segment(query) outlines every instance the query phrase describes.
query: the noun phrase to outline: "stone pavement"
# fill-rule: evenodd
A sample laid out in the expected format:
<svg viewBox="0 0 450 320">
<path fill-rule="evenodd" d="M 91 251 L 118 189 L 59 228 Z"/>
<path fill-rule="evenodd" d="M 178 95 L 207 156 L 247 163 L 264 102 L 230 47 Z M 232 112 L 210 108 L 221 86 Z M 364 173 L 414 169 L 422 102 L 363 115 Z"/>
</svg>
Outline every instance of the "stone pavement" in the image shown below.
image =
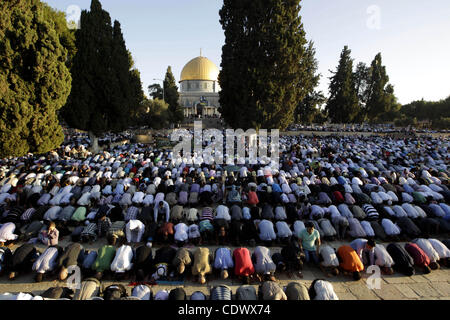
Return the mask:
<svg viewBox="0 0 450 320">
<path fill-rule="evenodd" d="M 311 266 L 305 266 L 303 272 L 303 278 L 285 273 L 276 275 L 280 285 L 284 286 L 293 281 L 300 282 L 309 287 L 314 279 L 320 278 L 331 282 L 340 300 L 429 300 L 450 300 L 450 268 L 442 267 L 438 270 L 433 271 L 426 276 L 420 271 L 416 270 L 416 275 L 409 277 L 396 273 L 390 276 L 382 275 L 379 289 L 368 289 L 367 280 L 373 274 L 363 273 L 362 280 L 355 282 L 350 278 L 341 275 L 337 277 L 327 278 L 318 268 Z M 50 287 L 67 286 L 65 282 L 50 279 L 36 284 L 32 274 L 19 276 L 15 281 L 9 281 L 5 275 L 0 278 L 0 293 L 32 292 L 35 296 L 41 294 Z M 156 285 L 152 287 L 153 294 L 162 289 L 170 290 L 179 287 L 183 287 L 188 297 L 195 291 L 200 291 L 208 296 L 211 288 L 217 285 L 224 284 L 230 287 L 234 296 L 237 288 L 243 284 L 236 279 L 221 280 L 214 275 L 208 275 L 206 285 L 200 285 L 188 277 L 184 282 L 173 285 Z M 129 285 L 130 281 L 108 281 L 102 281 L 102 287 L 120 283 L 126 286 L 129 296 L 133 287 Z M 93 244 L 84 244 L 84 249 L 99 249 L 106 241 L 102 239 Z M 345 242 L 336 241 L 327 243 L 336 249 Z M 280 247 L 270 247 L 272 253 L 280 251 Z M 59 244 L 64 247 L 70 242 L 65 239 Z M 213 254 L 217 246 L 208 246 Z M 257 289 L 258 283 L 251 283 Z M 46 247 L 40 246 L 41 252 Z M 249 248 L 251 252 L 254 248 Z"/>
</svg>

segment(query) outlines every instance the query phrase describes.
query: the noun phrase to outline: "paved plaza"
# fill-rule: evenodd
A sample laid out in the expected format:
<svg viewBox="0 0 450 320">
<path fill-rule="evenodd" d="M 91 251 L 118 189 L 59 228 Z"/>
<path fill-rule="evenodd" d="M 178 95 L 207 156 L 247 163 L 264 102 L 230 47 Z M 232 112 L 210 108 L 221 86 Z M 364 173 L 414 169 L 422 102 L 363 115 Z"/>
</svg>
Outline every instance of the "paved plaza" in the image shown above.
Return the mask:
<svg viewBox="0 0 450 320">
<path fill-rule="evenodd" d="M 289 275 L 285 272 L 281 274 L 275 274 L 280 285 L 284 286 L 293 281 L 302 283 L 309 288 L 313 280 L 320 278 L 331 282 L 340 300 L 450 300 L 450 268 L 442 267 L 426 275 L 417 270 L 414 276 L 408 277 L 398 273 L 391 275 L 381 275 L 380 289 L 368 289 L 367 280 L 372 275 L 363 272 L 361 281 L 353 281 L 348 277 L 340 276 L 328 278 L 317 267 L 305 265 L 302 279 L 296 275 Z M 34 273 L 20 276 L 15 281 L 9 281 L 6 276 L 0 277 L 0 293 L 12 293 L 27 292 L 36 295 L 42 294 L 46 290 L 52 287 L 67 286 L 65 282 L 58 281 L 55 276 L 40 283 L 34 282 Z M 201 285 L 189 277 L 183 282 L 175 282 L 171 285 L 166 282 L 152 286 L 153 294 L 163 289 L 170 290 L 179 287 L 183 287 L 189 300 L 191 294 L 196 291 L 202 291 L 207 297 L 212 287 L 225 284 L 231 288 L 234 297 L 236 290 L 243 284 L 236 278 L 223 280 L 213 275 L 207 275 L 207 284 Z M 130 296 L 133 286 L 129 285 L 132 280 L 120 281 L 102 280 L 103 289 L 112 284 L 122 284 L 127 288 L 127 292 Z M 83 245 L 85 249 L 96 250 L 106 243 L 103 238 L 95 243 Z M 325 243 L 334 248 L 349 242 L 335 241 Z M 59 242 L 64 247 L 71 243 L 67 237 Z M 281 247 L 270 247 L 272 253 L 279 252 Z M 218 246 L 208 246 L 212 254 Z M 46 248 L 42 245 L 38 245 L 41 252 Z M 251 283 L 257 289 L 259 283 Z M 194 247 L 187 247 L 189 249 L 194 251 Z M 254 248 L 249 248 L 252 253 Z M 230 247 L 233 251 L 236 247 Z"/>
</svg>

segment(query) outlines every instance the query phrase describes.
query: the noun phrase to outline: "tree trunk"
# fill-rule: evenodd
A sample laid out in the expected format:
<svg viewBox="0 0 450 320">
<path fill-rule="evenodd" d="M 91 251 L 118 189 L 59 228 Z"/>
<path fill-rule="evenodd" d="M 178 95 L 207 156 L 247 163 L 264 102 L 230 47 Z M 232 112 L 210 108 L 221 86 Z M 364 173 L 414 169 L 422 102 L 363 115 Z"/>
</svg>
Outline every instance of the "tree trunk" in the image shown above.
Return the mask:
<svg viewBox="0 0 450 320">
<path fill-rule="evenodd" d="M 99 153 L 100 149 L 99 148 L 98 142 L 98 138 L 93 132 L 89 131 L 88 134 L 89 134 L 89 138 L 91 142 L 91 144 L 90 149 L 93 154 L 95 154 Z"/>
</svg>

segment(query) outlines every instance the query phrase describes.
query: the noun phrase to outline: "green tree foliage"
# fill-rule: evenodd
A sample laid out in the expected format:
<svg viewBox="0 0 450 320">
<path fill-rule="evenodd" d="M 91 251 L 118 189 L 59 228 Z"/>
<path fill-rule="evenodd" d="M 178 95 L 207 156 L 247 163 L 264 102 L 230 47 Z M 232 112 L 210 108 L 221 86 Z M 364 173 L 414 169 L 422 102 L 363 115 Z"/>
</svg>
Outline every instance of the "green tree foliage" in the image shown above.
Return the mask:
<svg viewBox="0 0 450 320">
<path fill-rule="evenodd" d="M 416 117 L 419 121 L 428 120 L 436 120 L 440 118 L 445 118 L 450 117 L 450 96 L 445 99 L 440 100 L 435 102 L 422 100 L 412 102 L 401 107 L 401 113 L 410 118 Z"/>
<path fill-rule="evenodd" d="M 178 88 L 170 66 L 169 66 L 166 73 L 164 83 L 164 95 L 165 101 L 168 105 L 169 119 L 171 123 L 178 123 L 182 121 L 184 117 L 182 108 L 179 102 L 179 97 Z"/>
<path fill-rule="evenodd" d="M 445 127 L 447 123 L 448 123 L 446 119 L 450 118 L 450 96 L 445 99 L 438 101 L 426 101 L 424 100 L 414 101 L 408 104 L 402 106 L 400 110 L 401 116 L 405 119 L 416 119 L 419 121 L 431 121 L 434 128 L 441 129 L 449 129 L 450 126 Z"/>
<path fill-rule="evenodd" d="M 225 34 L 225 44 L 222 49 L 222 69 L 219 76 L 221 90 L 220 95 L 221 113 L 226 122 L 234 128 L 274 128 L 285 129 L 294 119 L 294 113 L 299 101 L 303 100 L 310 91 L 308 91 L 310 78 L 308 72 L 311 68 L 307 64 L 306 53 L 308 46 L 300 15 L 300 0 L 263 0 L 259 1 L 247 0 L 236 1 L 232 0 L 224 0 L 223 6 L 220 11 L 220 22 Z"/>
<path fill-rule="evenodd" d="M 161 99 L 146 99 L 141 105 L 139 109 L 139 126 L 146 126 L 155 129 L 159 129 L 166 128 L 169 124 L 170 113 L 168 109 L 169 105 Z"/>
<path fill-rule="evenodd" d="M 29 152 L 40 154 L 60 146 L 64 139 L 63 131 L 58 122 L 57 112 L 65 103 L 70 92 L 71 76 L 66 64 L 67 60 L 67 50 L 61 42 L 61 35 L 58 30 L 58 23 L 47 15 L 49 10 L 38 0 L 10 0 L 0 2 L 0 157 L 21 156 Z"/>
<path fill-rule="evenodd" d="M 367 99 L 364 110 L 365 114 L 370 121 L 375 122 L 385 121 L 391 116 L 399 111 L 400 107 L 394 94 L 394 90 L 393 86 L 389 84 L 389 78 L 387 74 L 385 66 L 382 65 L 382 60 L 381 53 L 378 53 L 372 62 L 367 79 L 367 86 L 365 95 Z"/>
<path fill-rule="evenodd" d="M 336 71 L 330 79 L 331 81 L 329 87 L 330 96 L 326 108 L 330 120 L 334 123 L 350 123 L 354 121 L 359 112 L 359 103 L 357 93 L 355 87 L 355 81 L 353 71 L 353 61 L 350 56 L 351 51 L 346 45 L 341 54 L 339 64 Z"/>
<path fill-rule="evenodd" d="M 307 48 L 303 62 L 305 63 L 307 70 L 307 80 L 305 77 L 303 80 L 305 84 L 305 89 L 308 93 L 306 96 L 297 106 L 295 114 L 295 122 L 298 123 L 311 124 L 321 111 L 320 111 L 319 107 L 326 102 L 326 99 L 322 92 L 315 90 L 319 83 L 321 75 L 317 73 L 318 69 L 318 62 L 315 56 L 316 52 L 312 41 L 310 41 Z"/>
<path fill-rule="evenodd" d="M 367 97 L 368 89 L 367 91 L 370 69 L 365 63 L 361 62 L 357 64 L 356 69 L 354 73 L 355 87 L 359 101 L 359 107 L 360 111 L 355 119 L 356 122 L 364 122 L 366 119 L 365 109 L 367 101 Z"/>
<path fill-rule="evenodd" d="M 68 28 L 67 24 L 66 15 L 64 12 L 58 11 L 52 8 L 43 2 L 45 19 L 48 20 L 53 20 L 55 23 L 55 30 L 59 36 L 60 42 L 63 46 L 63 47 L 67 49 L 67 65 L 70 70 L 72 63 L 73 59 L 77 51 L 75 43 L 75 31 Z"/>
<path fill-rule="evenodd" d="M 81 14 L 80 28 L 76 33 L 76 39 L 77 53 L 74 58 L 72 70 L 73 83 L 72 90 L 68 103 L 64 109 L 64 116 L 69 125 L 76 128 L 89 131 L 92 136 L 97 136 L 108 131 L 119 132 L 127 129 L 132 122 L 143 99 L 143 95 L 139 72 L 134 68 L 134 63 L 128 50 L 127 50 L 119 22 L 115 21 L 113 26 L 108 12 L 103 10 L 99 0 L 92 0 L 90 10 L 83 10 Z"/>
<path fill-rule="evenodd" d="M 149 86 L 148 89 L 149 96 L 153 98 L 151 99 L 159 99 L 163 100 L 164 98 L 164 94 L 163 89 L 160 84 L 159 84 L 156 83 Z"/>
</svg>

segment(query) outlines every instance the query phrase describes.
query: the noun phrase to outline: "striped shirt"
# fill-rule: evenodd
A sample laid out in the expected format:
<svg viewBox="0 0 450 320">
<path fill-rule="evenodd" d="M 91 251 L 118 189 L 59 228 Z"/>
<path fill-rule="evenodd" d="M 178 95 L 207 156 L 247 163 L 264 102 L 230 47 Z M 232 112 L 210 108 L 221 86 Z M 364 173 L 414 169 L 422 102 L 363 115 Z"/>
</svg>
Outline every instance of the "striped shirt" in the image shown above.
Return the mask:
<svg viewBox="0 0 450 320">
<path fill-rule="evenodd" d="M 125 218 L 125 221 L 128 222 L 130 220 L 136 220 L 139 213 L 139 209 L 137 207 L 133 206 L 132 206 L 128 208 Z"/>
<path fill-rule="evenodd" d="M 97 224 L 95 223 L 91 223 L 87 225 L 82 232 L 81 235 L 89 235 L 96 236 L 97 226 Z"/>
<path fill-rule="evenodd" d="M 34 214 L 36 210 L 34 208 L 30 208 L 26 210 L 24 210 L 26 211 L 22 214 L 21 219 L 22 220 L 26 221 L 31 219 L 32 215 Z"/>
<path fill-rule="evenodd" d="M 106 235 L 110 229 L 111 225 L 111 222 L 109 218 L 107 216 L 106 219 L 103 221 L 99 220 L 97 223 L 98 235 L 101 236 Z"/>
<path fill-rule="evenodd" d="M 367 216 L 367 218 L 378 218 L 379 216 L 379 215 L 377 211 L 372 205 L 368 204 L 364 204 L 362 207 Z"/>
<path fill-rule="evenodd" d="M 224 286 L 220 285 L 222 286 L 218 286 L 211 289 L 211 300 L 231 300 L 232 293 L 230 288 L 228 286 Z"/>
<path fill-rule="evenodd" d="M 211 207 L 204 207 L 202 211 L 201 219 L 199 220 L 208 220 L 212 221 L 213 219 L 213 211 Z"/>
</svg>

